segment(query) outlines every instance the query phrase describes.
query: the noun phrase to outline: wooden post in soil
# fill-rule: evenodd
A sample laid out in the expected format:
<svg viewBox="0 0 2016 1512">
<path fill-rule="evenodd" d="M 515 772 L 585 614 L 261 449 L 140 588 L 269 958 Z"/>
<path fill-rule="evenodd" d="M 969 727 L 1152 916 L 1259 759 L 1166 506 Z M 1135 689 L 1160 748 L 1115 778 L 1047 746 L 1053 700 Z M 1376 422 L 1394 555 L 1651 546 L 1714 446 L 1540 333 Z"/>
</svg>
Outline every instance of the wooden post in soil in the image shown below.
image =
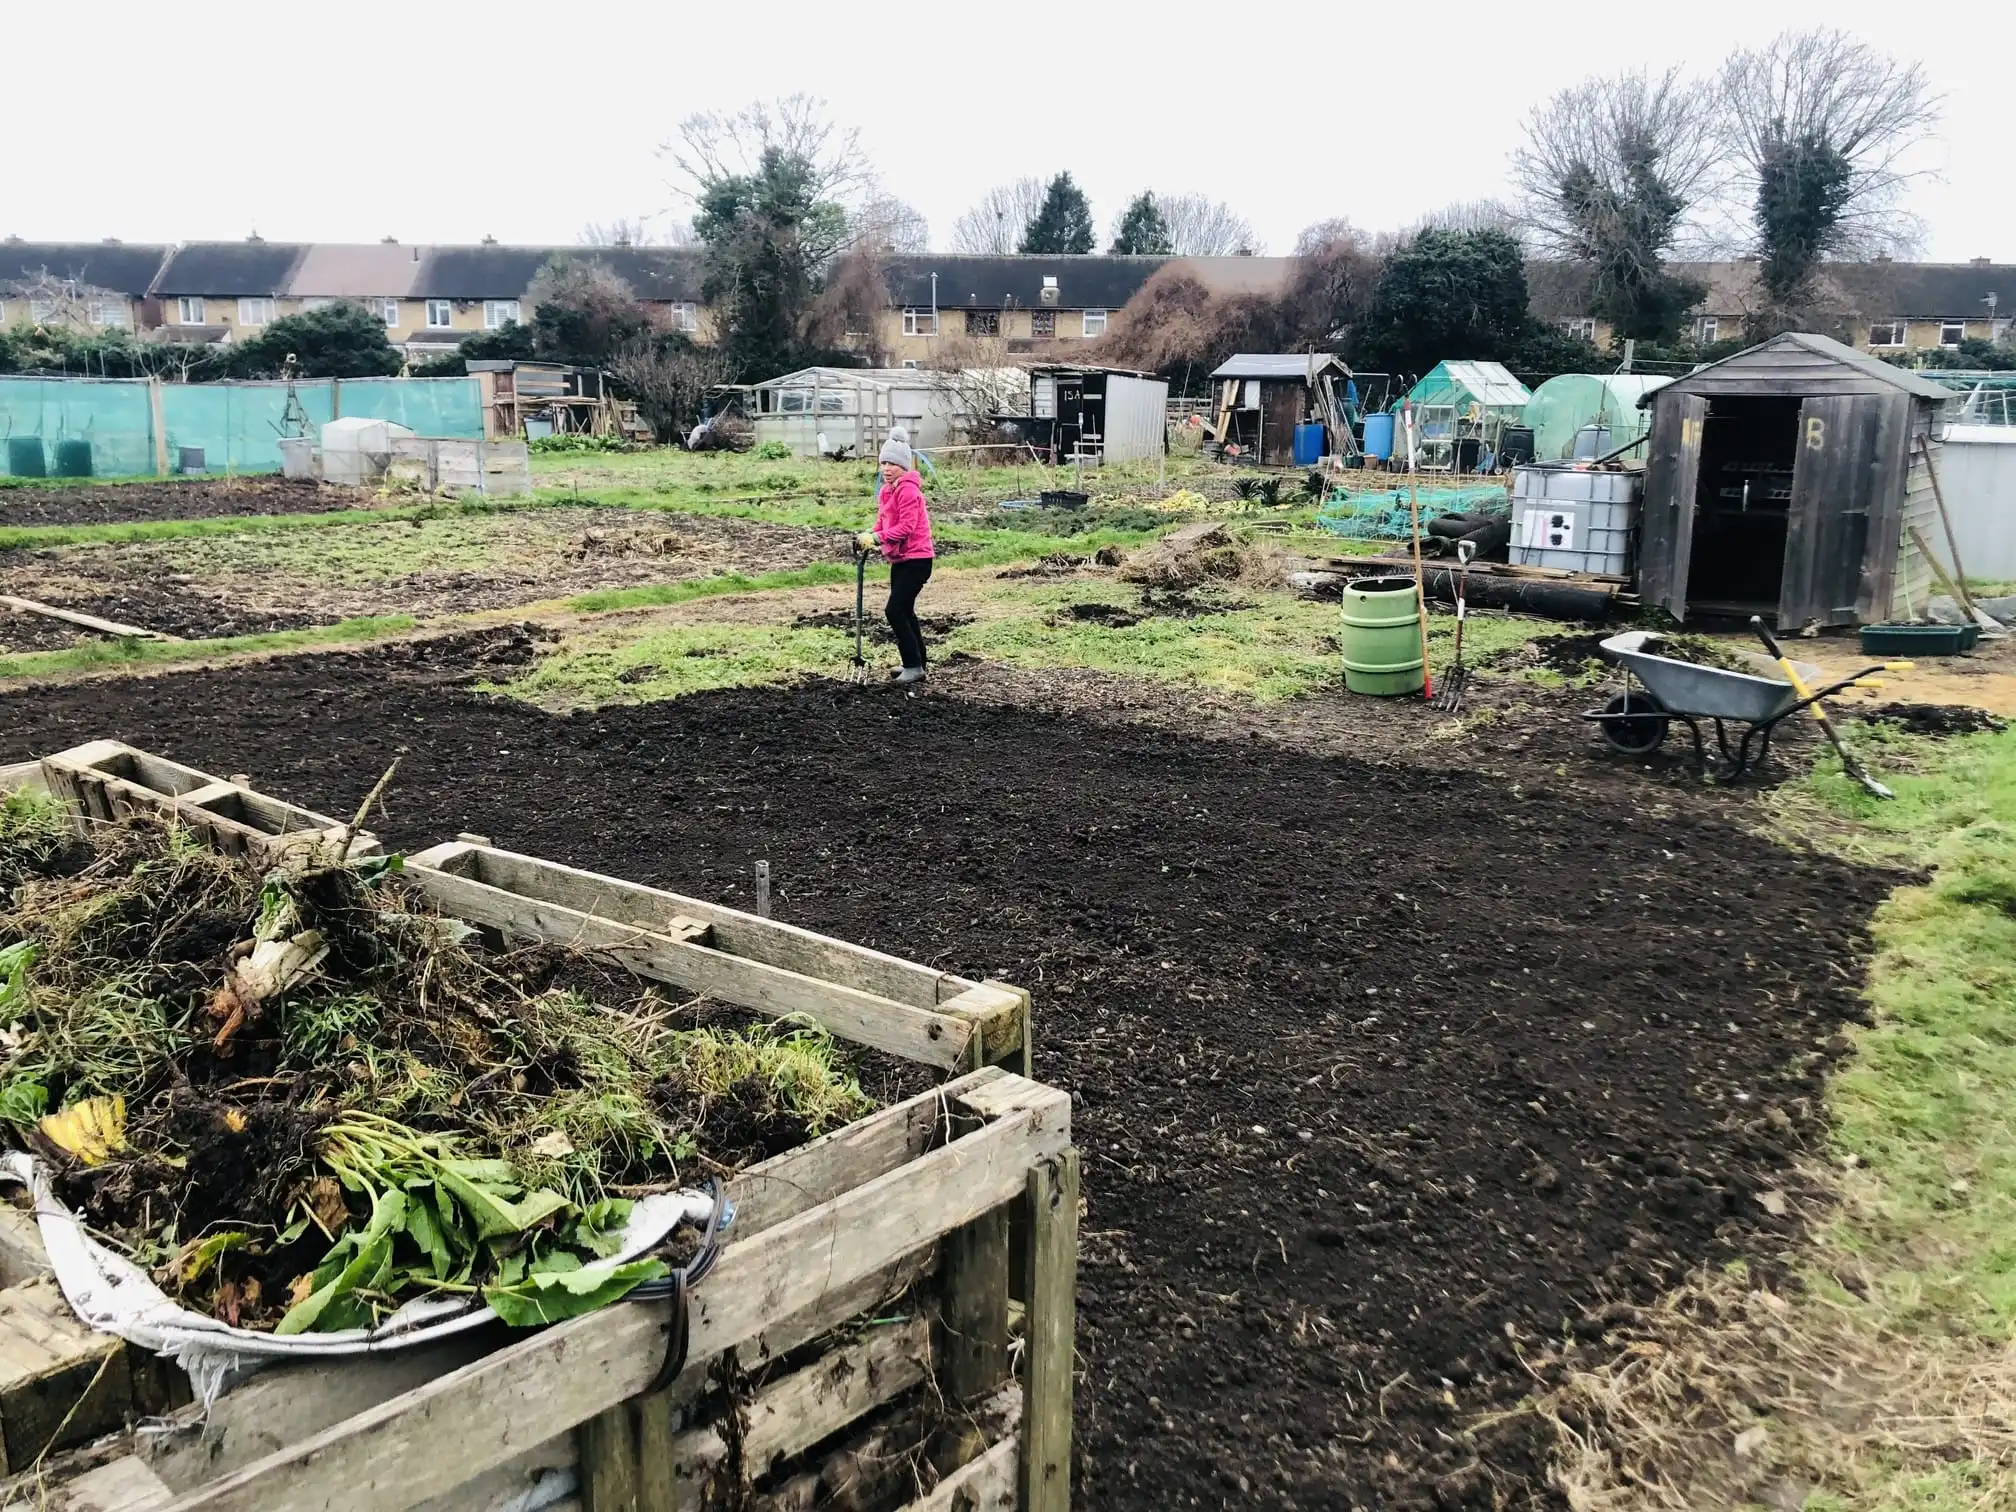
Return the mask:
<svg viewBox="0 0 2016 1512">
<path fill-rule="evenodd" d="M 1079 1173 L 1079 1153 L 1074 1147 L 1039 1163 L 1029 1174 L 1027 1200 L 1029 1239 L 1025 1341 L 1026 1370 L 1020 1512 L 1069 1512 L 1071 1456 Z"/>
</svg>

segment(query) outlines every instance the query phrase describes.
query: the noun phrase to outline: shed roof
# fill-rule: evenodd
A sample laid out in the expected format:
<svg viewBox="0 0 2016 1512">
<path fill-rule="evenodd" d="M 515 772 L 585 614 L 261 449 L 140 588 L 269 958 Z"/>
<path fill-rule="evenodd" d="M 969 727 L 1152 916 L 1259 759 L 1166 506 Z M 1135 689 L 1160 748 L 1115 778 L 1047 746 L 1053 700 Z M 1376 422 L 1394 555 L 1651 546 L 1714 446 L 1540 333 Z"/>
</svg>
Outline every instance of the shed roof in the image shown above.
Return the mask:
<svg viewBox="0 0 2016 1512">
<path fill-rule="evenodd" d="M 1679 378 L 1659 392 L 1731 397 L 1904 392 L 1921 399 L 1942 403 L 1952 397 L 1951 391 L 1920 376 L 1859 351 L 1829 337 L 1812 333 L 1785 333 Z"/>
<path fill-rule="evenodd" d="M 82 286 L 139 298 L 146 296 L 170 249 L 163 244 L 127 244 L 116 242 L 60 243 L 25 242 L 11 239 L 0 242 L 0 289 L 20 289 L 45 275 Z"/>
<path fill-rule="evenodd" d="M 288 294 L 291 274 L 308 248 L 302 244 L 248 241 L 228 243 L 188 243 L 175 250 L 162 268 L 152 291 L 165 296 L 276 296 Z"/>
<path fill-rule="evenodd" d="M 1335 372 L 1348 377 L 1351 370 L 1334 354 L 1322 353 L 1313 354 L 1303 353 L 1265 354 L 1239 353 L 1229 358 L 1210 374 L 1214 378 L 1290 379 L 1305 382 L 1310 375 L 1313 360 L 1315 373 Z"/>
</svg>

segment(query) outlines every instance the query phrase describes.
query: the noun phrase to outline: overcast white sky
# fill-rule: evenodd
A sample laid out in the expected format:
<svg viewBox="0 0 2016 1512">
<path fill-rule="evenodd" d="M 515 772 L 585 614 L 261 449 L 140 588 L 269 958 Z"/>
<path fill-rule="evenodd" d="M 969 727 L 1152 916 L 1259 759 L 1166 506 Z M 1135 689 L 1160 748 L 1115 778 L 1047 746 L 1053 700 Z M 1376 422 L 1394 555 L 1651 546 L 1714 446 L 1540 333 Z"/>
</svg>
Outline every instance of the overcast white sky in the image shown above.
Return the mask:
<svg viewBox="0 0 2016 1512">
<path fill-rule="evenodd" d="M 654 151 L 684 115 L 802 89 L 825 96 L 836 119 L 856 126 L 891 190 L 924 211 L 941 248 L 956 216 L 993 182 L 1069 168 L 1088 191 L 1102 236 L 1126 198 L 1142 187 L 1222 196 L 1254 223 L 1270 252 L 1286 252 L 1302 225 L 1340 215 L 1373 230 L 1402 226 L 1450 201 L 1506 195 L 1506 158 L 1529 106 L 1587 73 L 1677 62 L 1707 70 L 1732 48 L 1825 19 L 1891 52 L 1922 58 L 1946 100 L 1946 120 L 1909 206 L 1929 223 L 1929 258 L 2016 260 L 2016 180 L 2008 115 L 2016 86 L 2016 3 L 1934 6 L 1887 0 L 1711 0 L 1673 5 L 1271 6 L 1146 3 L 846 5 L 845 0 L 649 4 L 626 0 L 339 0 L 334 4 L 11 0 L 4 119 L 13 165 L 0 231 L 30 239 L 225 240 L 256 230 L 270 240 L 571 242 L 585 223 L 672 208 L 667 165 Z"/>
</svg>

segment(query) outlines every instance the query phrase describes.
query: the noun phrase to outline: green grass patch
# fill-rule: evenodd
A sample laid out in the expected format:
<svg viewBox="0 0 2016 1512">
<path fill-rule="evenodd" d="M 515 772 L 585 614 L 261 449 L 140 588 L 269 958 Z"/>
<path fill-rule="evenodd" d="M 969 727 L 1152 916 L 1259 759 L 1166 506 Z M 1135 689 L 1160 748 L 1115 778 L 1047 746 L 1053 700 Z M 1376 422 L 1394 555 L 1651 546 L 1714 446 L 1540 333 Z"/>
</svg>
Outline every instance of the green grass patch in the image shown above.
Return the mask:
<svg viewBox="0 0 2016 1512">
<path fill-rule="evenodd" d="M 580 614 L 668 606 L 726 594 L 785 590 L 848 581 L 854 577 L 854 566 L 843 563 L 817 563 L 803 568 L 779 570 L 760 574 L 728 573 L 700 579 L 595 591 L 564 600 L 564 608 Z"/>
<path fill-rule="evenodd" d="M 129 638 L 101 641 L 63 650 L 0 656 L 0 679 L 45 677 L 117 667 L 184 663 L 233 654 L 318 649 L 373 642 L 413 629 L 414 617 L 402 614 L 351 619 L 327 626 L 207 640 L 164 642 Z"/>
<path fill-rule="evenodd" d="M 649 702 L 723 688 L 776 684 L 809 675 L 844 676 L 851 664 L 852 636 L 829 630 L 756 625 L 658 627 L 638 636 L 603 630 L 571 639 L 560 651 L 543 658 L 529 673 L 508 685 L 485 690 L 512 694 L 551 709 Z"/>
</svg>

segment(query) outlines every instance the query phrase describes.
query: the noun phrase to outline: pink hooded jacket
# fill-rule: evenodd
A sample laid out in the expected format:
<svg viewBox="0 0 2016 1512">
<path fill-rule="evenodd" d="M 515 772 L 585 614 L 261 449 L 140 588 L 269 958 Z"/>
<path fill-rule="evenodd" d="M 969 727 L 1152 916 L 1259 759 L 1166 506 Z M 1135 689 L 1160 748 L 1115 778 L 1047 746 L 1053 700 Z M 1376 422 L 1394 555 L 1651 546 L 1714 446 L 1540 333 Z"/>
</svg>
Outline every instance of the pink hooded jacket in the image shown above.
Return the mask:
<svg viewBox="0 0 2016 1512">
<path fill-rule="evenodd" d="M 911 470 L 899 477 L 893 485 L 885 484 L 878 493 L 878 514 L 874 531 L 880 542 L 883 555 L 890 563 L 934 558 L 935 551 L 927 508 L 918 474 Z"/>
</svg>

